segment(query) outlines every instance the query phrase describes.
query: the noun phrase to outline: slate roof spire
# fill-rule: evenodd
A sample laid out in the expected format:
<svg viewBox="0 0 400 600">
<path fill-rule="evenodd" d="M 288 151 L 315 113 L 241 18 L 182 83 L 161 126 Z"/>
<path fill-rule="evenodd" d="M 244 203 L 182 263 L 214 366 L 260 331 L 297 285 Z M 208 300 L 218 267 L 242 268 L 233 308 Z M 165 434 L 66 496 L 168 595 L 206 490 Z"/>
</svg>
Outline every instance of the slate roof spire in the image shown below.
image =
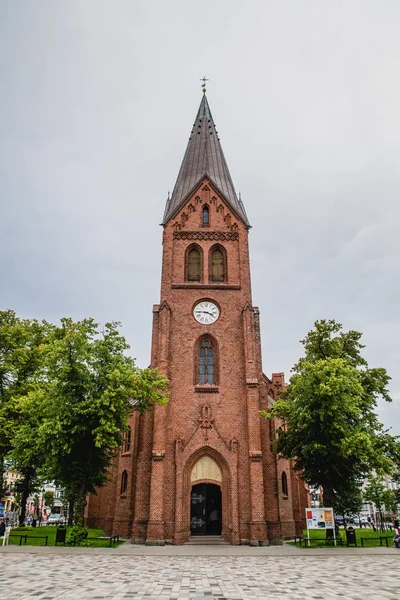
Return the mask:
<svg viewBox="0 0 400 600">
<path fill-rule="evenodd" d="M 188 144 L 171 198 L 167 200 L 162 225 L 166 224 L 182 205 L 204 177 L 208 177 L 235 213 L 242 219 L 246 226 L 250 227 L 242 201 L 237 197 L 215 126 L 207 99 L 204 92 L 200 105 L 190 136 Z"/>
</svg>

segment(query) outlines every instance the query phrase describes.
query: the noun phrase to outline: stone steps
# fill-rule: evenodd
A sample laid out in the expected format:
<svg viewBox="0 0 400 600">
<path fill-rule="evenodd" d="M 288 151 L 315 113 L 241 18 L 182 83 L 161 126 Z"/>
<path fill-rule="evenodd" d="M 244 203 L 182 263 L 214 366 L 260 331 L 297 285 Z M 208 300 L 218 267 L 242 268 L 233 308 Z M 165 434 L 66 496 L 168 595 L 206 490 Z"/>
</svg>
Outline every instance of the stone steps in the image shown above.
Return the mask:
<svg viewBox="0 0 400 600">
<path fill-rule="evenodd" d="M 204 545 L 230 545 L 223 540 L 222 536 L 191 536 L 186 544 L 187 545 L 197 545 L 195 546 Z"/>
</svg>

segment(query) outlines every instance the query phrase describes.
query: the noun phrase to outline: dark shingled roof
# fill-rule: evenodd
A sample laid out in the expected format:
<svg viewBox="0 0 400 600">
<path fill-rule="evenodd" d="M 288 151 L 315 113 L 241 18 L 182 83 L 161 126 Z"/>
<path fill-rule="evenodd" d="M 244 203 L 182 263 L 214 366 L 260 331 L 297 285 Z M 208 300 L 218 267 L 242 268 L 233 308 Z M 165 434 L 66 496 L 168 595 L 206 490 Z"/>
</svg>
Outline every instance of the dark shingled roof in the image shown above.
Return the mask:
<svg viewBox="0 0 400 600">
<path fill-rule="evenodd" d="M 169 220 L 182 205 L 204 177 L 208 177 L 236 214 L 242 219 L 246 226 L 250 227 L 243 204 L 236 194 L 211 113 L 207 99 L 204 93 L 200 105 L 174 189 L 171 198 L 167 200 L 162 224 L 166 224 Z"/>
</svg>

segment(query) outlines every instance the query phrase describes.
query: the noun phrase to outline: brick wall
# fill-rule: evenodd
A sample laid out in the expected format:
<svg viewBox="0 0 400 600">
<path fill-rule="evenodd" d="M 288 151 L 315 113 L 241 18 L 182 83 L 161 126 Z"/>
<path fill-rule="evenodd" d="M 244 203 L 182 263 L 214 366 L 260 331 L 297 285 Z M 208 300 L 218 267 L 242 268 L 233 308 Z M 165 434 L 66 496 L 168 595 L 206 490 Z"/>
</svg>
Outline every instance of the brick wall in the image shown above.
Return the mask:
<svg viewBox="0 0 400 600">
<path fill-rule="evenodd" d="M 271 381 L 262 374 L 259 311 L 252 304 L 248 241 L 248 231 L 206 178 L 164 228 L 160 304 L 153 306 L 153 327 L 151 367 L 158 367 L 170 380 L 170 403 L 142 417 L 131 416 L 132 448 L 131 453 L 117 456 L 109 484 L 90 500 L 87 522 L 104 524 L 108 532 L 119 533 L 141 542 L 154 543 L 163 540 L 176 543 L 186 542 L 190 534 L 190 474 L 196 460 L 204 454 L 211 455 L 222 471 L 223 536 L 232 543 L 269 543 L 294 533 L 299 519 L 300 492 L 292 476 L 289 462 L 277 460 L 271 449 L 275 425 L 260 419 L 259 411 L 267 406 L 268 394 L 278 394 L 284 385 L 283 373 L 274 374 Z M 196 357 L 200 338 L 206 335 L 212 338 L 216 354 L 217 377 L 215 385 L 198 385 Z M 222 245 L 226 256 L 227 280 L 222 283 L 210 282 L 209 252 L 216 244 Z M 185 254 L 192 243 L 202 250 L 202 277 L 199 283 L 185 281 Z M 220 309 L 219 319 L 211 325 L 200 324 L 193 318 L 193 308 L 199 300 L 212 300 Z M 279 486 L 282 470 L 287 473 L 289 493 L 284 499 Z M 201 221 L 202 205 L 209 205 L 210 223 L 205 227 Z M 123 470 L 128 472 L 127 494 L 121 495 L 121 478 Z"/>
</svg>

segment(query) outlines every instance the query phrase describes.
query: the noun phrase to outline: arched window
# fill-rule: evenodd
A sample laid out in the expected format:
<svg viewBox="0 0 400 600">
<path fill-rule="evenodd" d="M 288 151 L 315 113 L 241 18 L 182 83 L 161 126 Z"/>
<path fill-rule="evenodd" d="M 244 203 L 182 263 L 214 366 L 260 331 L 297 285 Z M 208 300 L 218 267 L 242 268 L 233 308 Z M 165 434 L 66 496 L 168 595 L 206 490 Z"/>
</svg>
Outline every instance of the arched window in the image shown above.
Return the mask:
<svg viewBox="0 0 400 600">
<path fill-rule="evenodd" d="M 126 494 L 128 485 L 128 474 L 126 470 L 125 469 L 122 473 L 121 482 L 121 495 Z"/>
<path fill-rule="evenodd" d="M 285 472 L 282 472 L 281 481 L 282 479 L 282 493 L 284 496 L 288 496 L 288 487 L 287 476 Z"/>
<path fill-rule="evenodd" d="M 128 425 L 128 429 L 124 434 L 122 449 L 122 452 L 125 453 L 130 452 L 131 446 L 131 429 Z"/>
<path fill-rule="evenodd" d="M 202 252 L 199 247 L 194 245 L 189 247 L 186 252 L 186 259 L 185 264 L 186 278 L 185 276 L 186 281 L 197 282 L 201 282 L 202 260 Z"/>
<path fill-rule="evenodd" d="M 199 351 L 199 384 L 208 384 L 215 385 L 215 359 L 213 346 L 211 341 L 208 337 L 202 340 Z"/>
<path fill-rule="evenodd" d="M 203 208 L 202 213 L 202 224 L 205 225 L 209 225 L 209 208 L 206 204 Z"/>
<path fill-rule="evenodd" d="M 216 246 L 211 249 L 210 256 L 210 276 L 211 282 L 221 283 L 227 281 L 227 271 L 226 254 L 225 249 L 221 246 Z"/>
</svg>

